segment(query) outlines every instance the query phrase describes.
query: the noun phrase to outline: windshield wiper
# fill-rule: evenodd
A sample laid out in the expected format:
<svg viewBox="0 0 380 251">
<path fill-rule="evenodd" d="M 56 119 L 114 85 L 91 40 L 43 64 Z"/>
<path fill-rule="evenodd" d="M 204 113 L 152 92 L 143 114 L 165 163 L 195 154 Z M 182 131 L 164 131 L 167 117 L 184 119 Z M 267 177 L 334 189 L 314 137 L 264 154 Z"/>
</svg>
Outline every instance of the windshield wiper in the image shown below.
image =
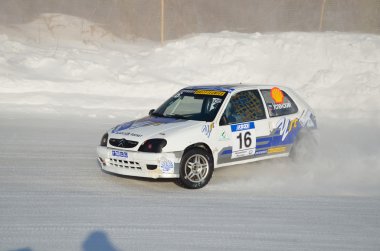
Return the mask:
<svg viewBox="0 0 380 251">
<path fill-rule="evenodd" d="M 185 116 L 173 114 L 174 115 L 163 115 L 163 117 L 171 118 L 182 119 L 187 119 Z"/>
<path fill-rule="evenodd" d="M 170 118 L 181 119 L 186 119 L 186 117 L 185 116 L 173 114 L 174 115 L 169 114 L 165 115 L 160 113 L 156 113 L 154 111 L 151 115 L 151 116 L 158 117 Z"/>
</svg>

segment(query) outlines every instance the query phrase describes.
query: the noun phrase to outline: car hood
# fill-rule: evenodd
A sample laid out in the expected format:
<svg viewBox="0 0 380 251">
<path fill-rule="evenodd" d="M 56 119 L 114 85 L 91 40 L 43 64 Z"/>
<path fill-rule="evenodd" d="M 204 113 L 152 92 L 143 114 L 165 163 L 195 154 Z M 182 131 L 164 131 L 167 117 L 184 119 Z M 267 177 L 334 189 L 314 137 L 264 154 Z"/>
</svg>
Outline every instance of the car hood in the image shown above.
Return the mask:
<svg viewBox="0 0 380 251">
<path fill-rule="evenodd" d="M 143 141 L 152 138 L 164 138 L 167 134 L 175 129 L 180 129 L 194 126 L 203 124 L 206 122 L 201 121 L 187 120 L 171 118 L 157 117 L 144 117 L 144 118 L 124 123 L 117 126 L 110 131 L 113 135 L 121 135 L 117 138 L 125 138 L 129 140 L 138 141 Z"/>
</svg>

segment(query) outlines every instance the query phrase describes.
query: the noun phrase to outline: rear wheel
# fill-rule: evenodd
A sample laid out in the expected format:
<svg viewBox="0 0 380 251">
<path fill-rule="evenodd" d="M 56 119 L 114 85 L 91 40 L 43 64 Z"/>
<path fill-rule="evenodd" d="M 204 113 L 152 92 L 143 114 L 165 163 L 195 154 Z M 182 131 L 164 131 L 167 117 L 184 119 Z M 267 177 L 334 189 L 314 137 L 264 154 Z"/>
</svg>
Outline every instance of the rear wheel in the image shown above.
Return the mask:
<svg viewBox="0 0 380 251">
<path fill-rule="evenodd" d="M 180 175 L 179 180 L 180 184 L 187 188 L 192 189 L 198 189 L 204 187 L 210 180 L 212 176 L 214 168 L 213 166 L 213 162 L 212 158 L 208 152 L 200 148 L 195 148 L 186 152 L 183 156 L 181 162 L 179 173 Z"/>
</svg>

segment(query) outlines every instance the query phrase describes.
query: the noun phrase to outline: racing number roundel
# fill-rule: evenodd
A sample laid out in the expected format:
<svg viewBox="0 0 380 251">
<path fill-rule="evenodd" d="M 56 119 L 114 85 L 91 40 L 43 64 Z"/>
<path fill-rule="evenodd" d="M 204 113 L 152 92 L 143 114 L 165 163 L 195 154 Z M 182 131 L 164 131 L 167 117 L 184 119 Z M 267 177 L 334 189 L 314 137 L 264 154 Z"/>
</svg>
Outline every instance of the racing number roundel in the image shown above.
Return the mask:
<svg viewBox="0 0 380 251">
<path fill-rule="evenodd" d="M 254 122 L 245 122 L 247 123 L 243 123 L 235 124 L 231 125 L 232 138 L 233 142 L 232 149 L 232 153 L 231 158 L 238 158 L 247 156 L 252 155 L 254 155 L 256 147 L 256 143 L 255 126 Z"/>
</svg>

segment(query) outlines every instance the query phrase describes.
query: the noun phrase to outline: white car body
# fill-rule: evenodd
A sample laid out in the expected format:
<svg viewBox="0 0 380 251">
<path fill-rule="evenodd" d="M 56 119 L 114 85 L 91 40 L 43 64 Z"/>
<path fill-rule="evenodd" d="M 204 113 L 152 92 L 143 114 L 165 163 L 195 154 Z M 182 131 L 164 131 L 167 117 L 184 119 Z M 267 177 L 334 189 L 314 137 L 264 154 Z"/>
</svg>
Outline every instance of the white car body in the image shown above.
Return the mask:
<svg viewBox="0 0 380 251">
<path fill-rule="evenodd" d="M 271 158 L 288 156 L 298 132 L 304 128 L 316 128 L 315 115 L 310 107 L 292 90 L 285 87 L 262 85 L 238 85 L 204 86 L 196 86 L 184 88 L 178 92 L 203 90 L 221 92 L 226 92 L 225 98 L 215 118 L 212 122 L 148 116 L 144 118 L 122 124 L 108 131 L 108 137 L 106 146 L 97 146 L 98 159 L 103 170 L 113 173 L 130 176 L 157 178 L 178 178 L 181 159 L 185 151 L 195 146 L 201 147 L 209 151 L 212 155 L 214 168 L 256 161 Z M 220 125 L 221 118 L 231 97 L 237 93 L 248 90 L 258 90 L 265 109 L 265 119 L 225 125 Z M 291 98 L 297 109 L 295 113 L 282 116 L 270 117 L 268 105 L 277 109 L 285 109 L 290 105 L 286 103 L 271 105 L 265 102 L 262 90 L 268 91 L 278 87 Z M 160 153 L 140 152 L 139 148 L 145 141 L 156 138 L 165 139 L 167 143 Z M 134 142 L 135 146 L 130 148 L 120 147 L 116 144 L 111 144 L 110 139 L 116 139 L 111 142 L 121 143 L 119 140 Z M 249 138 L 242 139 L 243 133 L 248 134 Z M 244 139 L 249 147 L 245 147 Z"/>
</svg>

